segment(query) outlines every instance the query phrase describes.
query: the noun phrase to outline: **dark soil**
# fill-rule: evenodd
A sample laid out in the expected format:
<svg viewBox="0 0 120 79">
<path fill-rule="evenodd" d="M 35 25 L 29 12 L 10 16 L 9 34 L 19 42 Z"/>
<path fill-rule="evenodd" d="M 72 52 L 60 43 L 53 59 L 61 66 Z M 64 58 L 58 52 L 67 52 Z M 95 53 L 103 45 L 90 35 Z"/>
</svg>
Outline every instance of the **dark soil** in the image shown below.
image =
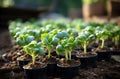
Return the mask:
<svg viewBox="0 0 120 79">
<path fill-rule="evenodd" d="M 0 31 L 0 79 L 25 79 L 25 76 L 23 71 L 21 71 L 19 67 L 18 67 L 16 62 L 15 62 L 17 58 L 18 57 L 21 55 L 17 54 L 17 53 L 21 51 L 21 48 L 20 47 L 16 45 L 11 43 L 10 38 L 10 37 L 7 30 L 4 31 Z M 102 62 L 97 62 L 97 68 L 88 68 L 84 69 L 80 68 L 79 71 L 79 75 L 74 78 L 75 79 L 120 79 L 120 63 L 115 61 L 111 59 L 109 62 L 101 61 Z M 51 76 L 46 79 L 62 79 L 59 77 L 53 77 Z M 3 58 L 2 57 L 3 54 L 7 54 L 5 55 L 5 59 Z"/>
<path fill-rule="evenodd" d="M 54 56 L 50 56 L 50 57 L 49 59 L 47 55 L 42 59 L 42 63 L 43 62 L 50 64 L 54 64 L 57 63 L 59 59 Z"/>
<path fill-rule="evenodd" d="M 36 64 L 30 63 L 28 64 L 23 67 L 25 69 L 38 69 L 43 68 L 47 65 L 44 63 L 39 63 L 41 62 L 37 63 L 34 63 Z"/>
<path fill-rule="evenodd" d="M 99 47 L 95 49 L 92 50 L 94 51 L 98 51 L 103 52 L 112 51 L 112 48 L 110 47 L 105 46 L 104 48 Z"/>
<path fill-rule="evenodd" d="M 64 67 L 72 67 L 80 65 L 80 62 L 78 60 L 74 60 L 74 59 L 66 61 L 63 57 L 61 60 L 60 58 L 60 62 L 58 64 L 59 66 Z"/>
<path fill-rule="evenodd" d="M 89 57 L 96 56 L 98 54 L 94 52 L 87 52 L 85 55 L 84 52 L 80 52 L 82 53 L 77 53 L 76 55 L 79 59 L 79 57 L 83 58 L 81 57 L 85 58 L 83 57 Z"/>
</svg>

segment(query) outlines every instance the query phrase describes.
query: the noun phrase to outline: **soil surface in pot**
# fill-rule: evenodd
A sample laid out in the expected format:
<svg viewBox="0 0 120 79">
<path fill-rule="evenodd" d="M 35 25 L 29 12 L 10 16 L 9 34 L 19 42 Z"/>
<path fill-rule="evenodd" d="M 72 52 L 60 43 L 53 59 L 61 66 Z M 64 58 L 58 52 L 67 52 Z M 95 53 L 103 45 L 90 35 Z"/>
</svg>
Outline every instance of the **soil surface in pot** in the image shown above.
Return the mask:
<svg viewBox="0 0 120 79">
<path fill-rule="evenodd" d="M 67 61 L 63 58 L 61 59 L 60 60 L 58 64 L 59 66 L 64 67 L 69 67 L 76 66 L 80 65 L 80 62 L 77 60 L 72 59 Z"/>
<path fill-rule="evenodd" d="M 15 69 L 19 69 L 20 68 L 16 65 L 17 63 L 15 61 L 17 57 L 16 56 L 15 54 L 15 56 L 11 56 L 13 54 L 11 54 L 10 53 L 12 52 L 16 54 L 18 52 L 16 51 L 20 51 L 19 46 L 18 46 L 11 44 L 10 37 L 8 32 L 6 29 L 5 31 L 3 30 L 1 31 L 0 29 L 0 58 L 2 54 L 10 54 L 10 57 L 10 61 L 9 59 L 6 60 L 8 61 L 6 61 L 1 58 L 0 59 L 0 78 L 5 79 L 25 79 L 25 75 L 23 71 L 19 71 L 19 72 L 14 71 Z M 77 76 L 73 79 L 120 79 L 120 63 L 113 60 L 108 61 L 110 62 L 101 61 L 103 62 L 97 62 L 97 68 L 93 68 L 79 69 L 79 76 Z M 48 79 L 62 79 L 59 77 L 51 77 L 53 76 L 46 78 Z M 7 76 L 6 75 L 10 77 L 9 78 L 7 77 L 8 78 L 3 78 L 3 76 Z M 6 69 L 4 71 L 6 72 L 2 72 L 1 68 L 2 70 L 2 68 Z M 15 62 L 14 65 L 10 63 Z M 13 75 L 8 75 L 10 73 Z M 7 66 L 5 66 L 6 64 L 7 62 Z M 11 64 L 12 66 L 12 67 L 10 66 Z M 10 69 L 9 71 L 7 70 Z"/>
<path fill-rule="evenodd" d="M 28 64 L 23 67 L 25 69 L 36 69 L 43 68 L 47 65 L 46 64 L 41 62 L 37 62 L 37 64 L 35 61 L 35 64 L 31 63 Z"/>
<path fill-rule="evenodd" d="M 99 47 L 95 49 L 91 50 L 94 51 L 98 52 L 96 51 L 100 52 L 98 51 L 102 52 L 105 52 L 112 51 L 112 48 L 110 47 L 105 46 L 104 48 Z"/>
<path fill-rule="evenodd" d="M 50 56 L 50 58 L 48 58 L 47 54 L 42 60 L 42 62 L 44 62 L 48 64 L 53 64 L 57 63 L 59 59 L 55 56 Z"/>
<path fill-rule="evenodd" d="M 81 58 L 84 57 L 82 58 L 87 57 L 96 56 L 98 54 L 94 52 L 87 52 L 85 55 L 83 52 L 79 53 L 79 52 L 75 55 L 79 58 L 80 56 Z"/>
</svg>

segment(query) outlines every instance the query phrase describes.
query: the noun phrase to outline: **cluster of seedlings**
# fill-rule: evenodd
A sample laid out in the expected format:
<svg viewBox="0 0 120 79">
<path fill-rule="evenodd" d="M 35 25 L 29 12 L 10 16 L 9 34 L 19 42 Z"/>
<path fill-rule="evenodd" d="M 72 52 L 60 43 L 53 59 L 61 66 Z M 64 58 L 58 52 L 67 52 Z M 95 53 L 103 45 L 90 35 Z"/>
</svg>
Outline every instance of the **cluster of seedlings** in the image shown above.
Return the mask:
<svg viewBox="0 0 120 79">
<path fill-rule="evenodd" d="M 111 55 L 112 54 L 119 54 L 120 50 L 119 51 L 120 42 L 119 44 L 120 36 L 120 27 L 115 23 L 105 23 L 89 22 L 85 22 L 81 20 L 77 19 L 72 21 L 64 19 L 60 19 L 58 20 L 39 20 L 23 22 L 19 21 L 14 21 L 10 22 L 9 29 L 10 35 L 14 42 L 22 48 L 23 52 L 19 53 L 19 57 L 16 60 L 21 69 L 24 69 L 26 76 L 27 79 L 45 79 L 46 75 L 55 76 L 65 77 L 66 79 L 70 79 L 75 76 L 79 74 L 79 68 L 92 68 L 97 67 L 96 62 L 97 61 L 110 61 Z"/>
</svg>

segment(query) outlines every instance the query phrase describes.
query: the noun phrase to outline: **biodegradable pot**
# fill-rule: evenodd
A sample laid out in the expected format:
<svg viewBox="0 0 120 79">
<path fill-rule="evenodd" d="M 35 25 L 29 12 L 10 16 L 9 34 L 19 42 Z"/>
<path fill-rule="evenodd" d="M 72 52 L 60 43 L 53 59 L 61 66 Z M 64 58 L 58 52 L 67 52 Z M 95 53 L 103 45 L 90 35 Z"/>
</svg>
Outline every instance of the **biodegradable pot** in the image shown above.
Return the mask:
<svg viewBox="0 0 120 79">
<path fill-rule="evenodd" d="M 80 61 L 79 63 L 75 65 L 71 65 L 66 67 L 67 66 L 62 66 L 62 65 L 58 63 L 57 65 L 58 67 L 58 76 L 62 79 L 73 79 L 74 77 L 79 75 Z"/>
<path fill-rule="evenodd" d="M 99 51 L 96 51 L 96 52 L 98 55 L 97 60 L 100 61 L 110 61 L 111 55 L 111 51 L 109 50 L 103 50 Z"/>
<path fill-rule="evenodd" d="M 97 54 L 89 54 L 84 56 L 82 52 L 81 54 L 83 55 L 80 55 L 76 54 L 76 57 L 78 57 L 81 63 L 81 66 L 79 67 L 84 68 L 90 68 L 88 67 L 92 68 L 90 67 L 94 68 L 97 67 L 96 60 L 97 62 Z"/>
<path fill-rule="evenodd" d="M 47 79 L 46 76 L 46 69 L 47 65 L 45 65 L 45 66 L 41 68 L 37 68 L 29 69 L 25 68 L 25 66 L 23 66 L 26 77 L 25 79 Z"/>
</svg>

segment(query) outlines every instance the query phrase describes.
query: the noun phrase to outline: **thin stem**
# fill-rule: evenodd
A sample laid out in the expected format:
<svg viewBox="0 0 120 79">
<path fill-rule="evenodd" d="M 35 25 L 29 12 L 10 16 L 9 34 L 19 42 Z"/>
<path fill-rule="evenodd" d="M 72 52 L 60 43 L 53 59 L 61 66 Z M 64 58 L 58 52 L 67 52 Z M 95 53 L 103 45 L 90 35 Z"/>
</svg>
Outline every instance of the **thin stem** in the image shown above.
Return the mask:
<svg viewBox="0 0 120 79">
<path fill-rule="evenodd" d="M 95 42 L 98 44 L 99 43 L 99 39 L 97 38 Z"/>
<path fill-rule="evenodd" d="M 71 51 L 69 50 L 68 54 L 69 52 L 69 60 L 71 60 Z"/>
<path fill-rule="evenodd" d="M 65 55 L 66 63 L 68 60 L 68 53 L 69 52 L 65 51 Z"/>
<path fill-rule="evenodd" d="M 32 56 L 32 64 L 35 64 L 35 58 L 36 58 L 34 54 L 30 55 Z"/>
<path fill-rule="evenodd" d="M 102 37 L 101 41 L 102 39 L 102 43 L 101 48 L 104 48 L 104 39 Z"/>
<path fill-rule="evenodd" d="M 52 48 L 48 47 L 48 58 L 50 58 L 51 54 L 51 49 Z"/>
<path fill-rule="evenodd" d="M 118 34 L 115 38 L 115 44 L 117 47 L 118 48 L 119 37 Z"/>
<path fill-rule="evenodd" d="M 87 49 L 86 51 L 87 46 L 85 41 L 84 44 L 84 54 L 86 54 Z"/>
</svg>

